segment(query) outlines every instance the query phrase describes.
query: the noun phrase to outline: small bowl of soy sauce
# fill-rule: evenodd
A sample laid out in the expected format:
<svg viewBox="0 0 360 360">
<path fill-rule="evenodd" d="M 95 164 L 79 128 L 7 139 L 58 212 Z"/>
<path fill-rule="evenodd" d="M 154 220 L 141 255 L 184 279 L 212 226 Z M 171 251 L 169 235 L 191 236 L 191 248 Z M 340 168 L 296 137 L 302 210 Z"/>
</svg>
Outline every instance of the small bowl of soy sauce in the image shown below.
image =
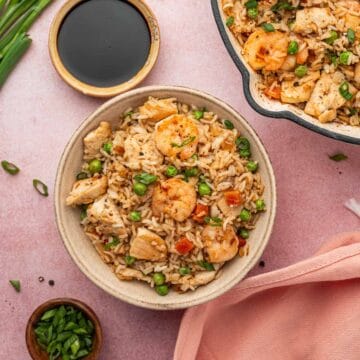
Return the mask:
<svg viewBox="0 0 360 360">
<path fill-rule="evenodd" d="M 64 81 L 73 88 L 86 95 L 105 98 L 111 97 L 127 91 L 140 83 L 149 74 L 157 59 L 160 46 L 160 35 L 158 23 L 151 9 L 141 0 L 68 0 L 57 13 L 50 28 L 49 41 L 50 57 L 55 68 Z"/>
</svg>

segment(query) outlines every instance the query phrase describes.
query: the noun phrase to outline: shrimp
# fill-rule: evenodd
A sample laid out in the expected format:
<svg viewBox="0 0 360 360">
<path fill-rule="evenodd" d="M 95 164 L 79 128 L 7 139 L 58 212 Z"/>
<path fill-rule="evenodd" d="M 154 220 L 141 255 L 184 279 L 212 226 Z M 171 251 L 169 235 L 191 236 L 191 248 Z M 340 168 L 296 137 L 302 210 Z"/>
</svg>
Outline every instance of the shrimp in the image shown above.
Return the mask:
<svg viewBox="0 0 360 360">
<path fill-rule="evenodd" d="M 154 121 L 158 121 L 163 119 L 178 112 L 177 107 L 175 102 L 176 100 L 175 98 L 159 99 L 149 97 L 148 101 L 144 103 L 144 105 L 139 107 L 139 112 L 142 117 L 149 120 Z"/>
<path fill-rule="evenodd" d="M 208 260 L 213 263 L 219 263 L 227 261 L 233 258 L 238 252 L 239 241 L 231 224 L 226 226 L 225 230 L 221 227 L 207 225 L 202 232 L 202 236 L 204 243 L 208 256 Z"/>
<path fill-rule="evenodd" d="M 281 68 L 287 56 L 287 52 L 289 40 L 287 35 L 281 32 L 277 31 L 266 33 L 263 29 L 258 29 L 249 36 L 244 46 L 244 56 L 250 65 L 254 70 L 258 70 L 262 69 L 270 71 L 274 71 Z"/>
<path fill-rule="evenodd" d="M 178 178 L 174 178 L 165 181 L 155 188 L 152 199 L 152 211 L 155 216 L 160 216 L 162 212 L 168 215 L 175 220 L 180 222 L 186 220 L 192 213 L 196 205 L 196 192 L 194 186 Z"/>
<path fill-rule="evenodd" d="M 196 152 L 199 136 L 199 131 L 197 126 L 194 121 L 188 118 L 184 115 L 173 115 L 157 123 L 155 130 L 155 142 L 158 149 L 165 156 L 173 157 L 180 156 L 180 160 L 185 160 L 191 157 Z"/>
</svg>

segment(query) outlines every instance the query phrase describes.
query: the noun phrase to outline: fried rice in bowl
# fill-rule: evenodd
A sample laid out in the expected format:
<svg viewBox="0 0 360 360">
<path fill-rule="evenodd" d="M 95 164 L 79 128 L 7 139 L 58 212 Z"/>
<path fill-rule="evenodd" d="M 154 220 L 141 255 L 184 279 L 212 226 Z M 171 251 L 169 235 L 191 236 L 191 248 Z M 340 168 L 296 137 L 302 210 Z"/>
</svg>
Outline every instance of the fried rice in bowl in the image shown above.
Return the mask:
<svg viewBox="0 0 360 360">
<path fill-rule="evenodd" d="M 55 201 L 58 226 L 65 245 L 76 264 L 93 282 L 111 294 L 125 301 L 139 306 L 157 309 L 183 308 L 202 303 L 218 296 L 240 281 L 259 259 L 269 238 L 275 216 L 276 196 L 274 175 L 266 152 L 255 132 L 243 118 L 225 103 L 199 91 L 177 87 L 146 87 L 116 97 L 103 105 L 85 121 L 75 133 L 66 147 L 58 169 Z"/>
</svg>

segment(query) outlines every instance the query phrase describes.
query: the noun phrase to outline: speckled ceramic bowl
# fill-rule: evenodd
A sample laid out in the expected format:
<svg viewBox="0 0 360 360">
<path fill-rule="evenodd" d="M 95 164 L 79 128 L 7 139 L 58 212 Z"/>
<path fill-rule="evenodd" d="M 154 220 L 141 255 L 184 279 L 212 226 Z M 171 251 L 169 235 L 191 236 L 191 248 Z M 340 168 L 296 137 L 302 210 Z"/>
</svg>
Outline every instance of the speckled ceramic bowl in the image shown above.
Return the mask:
<svg viewBox="0 0 360 360">
<path fill-rule="evenodd" d="M 151 86 L 137 89 L 114 98 L 104 104 L 88 117 L 74 133 L 64 151 L 58 169 L 55 188 L 55 204 L 57 224 L 62 238 L 69 253 L 77 265 L 91 281 L 107 292 L 120 299 L 138 306 L 155 309 L 170 309 L 185 308 L 211 300 L 222 294 L 239 282 L 258 261 L 269 239 L 274 222 L 276 207 L 276 191 L 274 173 L 268 155 L 258 136 L 245 119 L 240 116 L 237 112 L 224 102 L 202 92 L 186 88 L 166 86 Z M 245 136 L 250 140 L 254 158 L 260 162 L 259 170 L 266 187 L 264 198 L 267 205 L 267 210 L 260 218 L 255 229 L 251 234 L 249 255 L 241 258 L 237 257 L 224 266 L 221 276 L 216 280 L 205 286 L 199 288 L 195 291 L 182 294 L 171 291 L 167 296 L 161 297 L 146 284 L 136 281 L 120 281 L 112 272 L 109 266 L 104 263 L 85 235 L 79 221 L 79 210 L 65 206 L 65 199 L 71 188 L 82 161 L 83 147 L 82 141 L 85 135 L 102 121 L 108 121 L 115 125 L 119 121 L 119 117 L 127 108 L 139 106 L 145 102 L 149 96 L 160 97 L 175 97 L 182 102 L 203 107 L 215 112 L 222 118 L 230 119 L 241 132 Z"/>
<path fill-rule="evenodd" d="M 211 0 L 214 16 L 220 33 L 224 43 L 235 64 L 242 73 L 244 93 L 247 100 L 254 110 L 263 115 L 270 117 L 288 119 L 300 125 L 323 135 L 339 140 L 360 145 L 360 127 L 356 127 L 333 123 L 323 124 L 315 118 L 306 114 L 304 111 L 290 104 L 283 104 L 278 101 L 272 100 L 263 95 L 257 90 L 256 86 L 259 76 L 247 63 L 242 56 L 241 46 L 231 32 L 225 25 L 226 17 L 221 6 L 223 0 Z"/>
</svg>

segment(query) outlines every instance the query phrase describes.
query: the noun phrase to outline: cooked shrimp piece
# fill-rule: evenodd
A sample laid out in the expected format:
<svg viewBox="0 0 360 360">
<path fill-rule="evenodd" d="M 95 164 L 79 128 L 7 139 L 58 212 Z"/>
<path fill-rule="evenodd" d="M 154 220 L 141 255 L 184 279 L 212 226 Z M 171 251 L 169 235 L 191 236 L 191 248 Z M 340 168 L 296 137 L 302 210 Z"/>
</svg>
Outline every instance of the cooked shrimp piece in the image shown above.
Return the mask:
<svg viewBox="0 0 360 360">
<path fill-rule="evenodd" d="M 213 263 L 219 263 L 227 261 L 233 258 L 238 252 L 239 241 L 232 226 L 227 224 L 225 231 L 222 227 L 207 225 L 202 232 L 202 236 L 204 243 L 208 256 L 208 260 Z"/>
<path fill-rule="evenodd" d="M 297 62 L 296 55 L 288 55 L 285 59 L 285 60 L 281 67 L 281 70 L 289 71 L 293 70 L 296 66 Z"/>
<path fill-rule="evenodd" d="M 287 56 L 287 50 L 289 41 L 288 36 L 284 33 L 277 31 L 267 33 L 263 29 L 259 29 L 251 34 L 244 45 L 244 56 L 250 65 L 254 70 L 258 70 L 262 69 L 270 71 L 274 71 L 281 68 Z"/>
<path fill-rule="evenodd" d="M 130 245 L 130 255 L 137 259 L 153 261 L 161 261 L 166 259 L 168 250 L 167 249 L 166 243 L 161 237 L 145 228 L 139 228 L 136 236 L 133 240 Z"/>
<path fill-rule="evenodd" d="M 316 83 L 320 76 L 320 72 L 316 72 L 300 80 L 298 79 L 281 82 L 281 101 L 285 103 L 292 103 L 292 104 L 304 102 L 309 100 Z"/>
<path fill-rule="evenodd" d="M 72 190 L 66 199 L 66 205 L 70 206 L 84 204 L 88 204 L 92 202 L 97 198 L 105 193 L 107 189 L 108 184 L 108 180 L 106 176 L 100 177 L 94 177 L 82 180 L 76 181 L 73 186 Z"/>
<path fill-rule="evenodd" d="M 168 215 L 175 220 L 181 222 L 187 219 L 192 213 L 196 205 L 196 192 L 194 186 L 178 178 L 170 179 L 163 182 L 155 188 L 152 199 L 152 211 L 155 216 L 159 216 L 163 213 Z"/>
<path fill-rule="evenodd" d="M 307 103 L 304 111 L 308 114 L 316 117 L 323 123 L 333 121 L 336 117 L 337 113 L 337 109 L 344 105 L 346 101 L 340 93 L 339 88 L 342 83 L 345 79 L 344 75 L 338 71 L 333 74 L 329 74 L 323 73 L 317 82 L 309 100 Z M 349 87 L 349 91 L 354 94 L 356 90 L 350 83 Z"/>
<path fill-rule="evenodd" d="M 181 160 L 185 160 L 191 157 L 196 151 L 199 139 L 199 131 L 195 122 L 184 115 L 173 115 L 157 123 L 155 130 L 155 142 L 157 147 L 162 154 L 169 157 L 175 157 L 179 156 Z"/>
<path fill-rule="evenodd" d="M 122 235 L 126 233 L 123 221 L 119 212 L 114 202 L 106 195 L 105 195 L 95 200 L 95 202 L 90 205 L 87 210 L 87 214 L 88 218 L 91 223 L 99 224 L 99 229 L 102 233 L 109 234 Z"/>
<path fill-rule="evenodd" d="M 141 116 L 146 119 L 154 121 L 158 121 L 163 119 L 173 114 L 177 114 L 178 110 L 176 104 L 176 98 L 158 99 L 149 97 L 148 101 L 144 103 L 144 105 L 139 107 L 139 111 Z"/>
<path fill-rule="evenodd" d="M 88 133 L 83 140 L 84 144 L 84 158 L 92 158 L 99 154 L 100 150 L 102 146 L 111 135 L 111 125 L 107 122 L 100 122 L 99 126 L 94 130 Z"/>
<path fill-rule="evenodd" d="M 314 32 L 319 32 L 319 30 L 323 29 L 331 25 L 335 25 L 336 21 L 335 17 L 331 13 L 330 8 L 326 8 L 310 7 L 312 8 L 307 8 L 300 10 L 296 11 L 296 17 L 295 22 L 292 29 L 295 33 L 301 33 L 308 34 Z"/>
</svg>

